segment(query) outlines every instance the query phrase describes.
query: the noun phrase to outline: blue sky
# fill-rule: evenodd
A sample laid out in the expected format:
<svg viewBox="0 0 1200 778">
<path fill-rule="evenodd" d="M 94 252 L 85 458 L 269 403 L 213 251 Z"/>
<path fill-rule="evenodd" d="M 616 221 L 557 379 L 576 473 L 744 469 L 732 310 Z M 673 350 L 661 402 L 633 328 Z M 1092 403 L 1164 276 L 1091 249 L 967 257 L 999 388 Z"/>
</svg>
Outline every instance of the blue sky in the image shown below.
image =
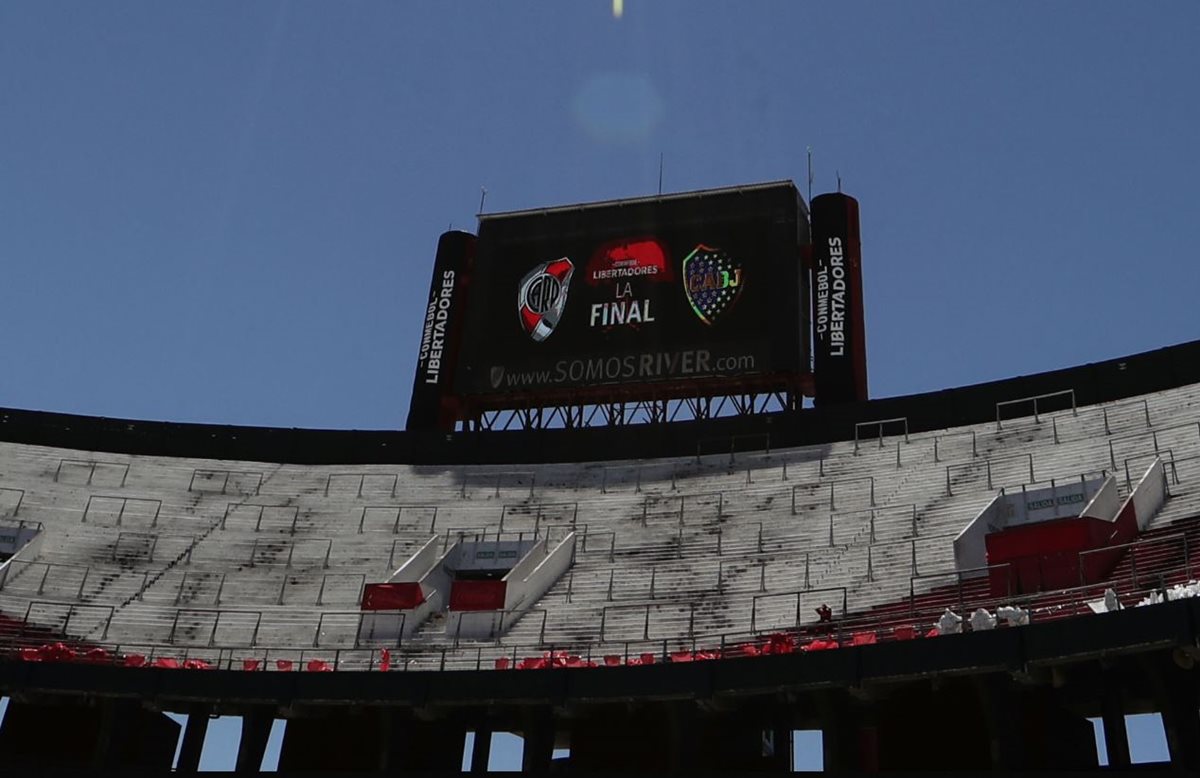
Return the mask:
<svg viewBox="0 0 1200 778">
<path fill-rule="evenodd" d="M 653 193 L 662 154 L 667 191 L 805 176 L 805 148 L 814 148 L 817 193 L 835 189 L 837 172 L 862 208 L 870 376 L 873 396 L 930 390 L 1116 356 L 1198 337 L 1196 247 L 1200 242 L 1200 89 L 1200 5 L 1194 2 L 884 3 L 626 1 L 619 20 L 609 0 L 550 3 L 285 2 L 281 0 L 6 2 L 0 11 L 0 406 L 143 418 L 310 427 L 398 428 L 403 425 L 436 239 L 448 225 L 472 230 L 482 185 L 492 211 Z"/>
<path fill-rule="evenodd" d="M 667 191 L 805 176 L 805 147 L 814 147 L 817 192 L 835 189 L 835 170 L 862 205 L 871 387 L 875 396 L 933 389 L 1109 357 L 1198 337 L 1193 261 L 1200 236 L 1199 131 L 1200 7 L 1193 2 L 1055 4 L 628 2 L 618 21 L 608 0 L 564 3 L 45 2 L 0 4 L 0 330 L 5 333 L 0 405 L 131 417 L 313 427 L 395 428 L 403 423 L 435 242 L 448 224 L 472 229 L 482 184 L 490 211 L 653 193 L 662 152 Z"/>
</svg>

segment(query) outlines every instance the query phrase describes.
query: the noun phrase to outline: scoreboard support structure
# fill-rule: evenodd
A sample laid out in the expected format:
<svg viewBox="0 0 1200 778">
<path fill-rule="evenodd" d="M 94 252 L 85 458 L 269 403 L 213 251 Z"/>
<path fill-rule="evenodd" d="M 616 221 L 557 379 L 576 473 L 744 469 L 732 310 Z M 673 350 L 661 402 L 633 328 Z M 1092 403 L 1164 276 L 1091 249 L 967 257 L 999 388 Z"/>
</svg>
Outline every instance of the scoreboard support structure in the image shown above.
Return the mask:
<svg viewBox="0 0 1200 778">
<path fill-rule="evenodd" d="M 776 182 L 480 216 L 478 235 L 449 231 L 439 240 L 407 425 L 411 431 L 540 430 L 669 423 L 792 412 L 802 408 L 806 396 L 823 405 L 866 400 L 865 340 L 856 200 L 840 194 L 821 195 L 814 199 L 812 218 L 793 181 Z"/>
<path fill-rule="evenodd" d="M 663 390 L 667 387 L 647 387 L 644 392 L 628 389 L 552 399 L 535 395 L 509 397 L 495 405 L 468 405 L 461 423 L 463 431 L 496 430 L 534 430 L 558 428 L 574 429 L 601 426 L 615 427 L 694 420 L 701 421 L 724 417 L 746 417 L 801 409 L 804 395 L 811 395 L 812 376 L 806 375 L 770 382 L 748 378 L 731 380 L 688 396 L 681 396 Z"/>
</svg>

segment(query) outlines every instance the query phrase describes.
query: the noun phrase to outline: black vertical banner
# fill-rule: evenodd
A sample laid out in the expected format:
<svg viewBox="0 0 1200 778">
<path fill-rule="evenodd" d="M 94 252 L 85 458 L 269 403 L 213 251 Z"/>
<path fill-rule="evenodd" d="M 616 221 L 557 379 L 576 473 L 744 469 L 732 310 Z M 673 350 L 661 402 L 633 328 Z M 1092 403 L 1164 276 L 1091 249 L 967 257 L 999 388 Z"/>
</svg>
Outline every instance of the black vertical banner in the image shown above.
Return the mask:
<svg viewBox="0 0 1200 778">
<path fill-rule="evenodd" d="M 453 386 L 476 240 L 474 235 L 460 231 L 449 231 L 439 238 L 429 298 L 425 312 L 406 430 L 452 430 L 456 420 L 457 403 L 453 391 Z"/>
<path fill-rule="evenodd" d="M 839 192 L 816 196 L 811 203 L 813 245 L 812 310 L 816 404 L 821 405 L 867 400 L 867 384 L 864 311 L 862 289 L 861 248 L 858 202 L 853 198 Z"/>
</svg>

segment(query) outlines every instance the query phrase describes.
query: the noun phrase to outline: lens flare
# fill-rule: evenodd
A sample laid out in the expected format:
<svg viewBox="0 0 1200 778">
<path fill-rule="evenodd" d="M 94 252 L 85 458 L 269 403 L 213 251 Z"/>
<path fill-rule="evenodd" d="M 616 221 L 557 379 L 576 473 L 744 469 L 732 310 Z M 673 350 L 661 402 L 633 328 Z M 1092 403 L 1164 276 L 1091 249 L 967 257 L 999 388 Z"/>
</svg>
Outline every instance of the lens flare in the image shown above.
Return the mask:
<svg viewBox="0 0 1200 778">
<path fill-rule="evenodd" d="M 624 4 L 623 0 L 612 0 L 612 12 L 614 18 L 619 19 L 623 16 Z"/>
</svg>

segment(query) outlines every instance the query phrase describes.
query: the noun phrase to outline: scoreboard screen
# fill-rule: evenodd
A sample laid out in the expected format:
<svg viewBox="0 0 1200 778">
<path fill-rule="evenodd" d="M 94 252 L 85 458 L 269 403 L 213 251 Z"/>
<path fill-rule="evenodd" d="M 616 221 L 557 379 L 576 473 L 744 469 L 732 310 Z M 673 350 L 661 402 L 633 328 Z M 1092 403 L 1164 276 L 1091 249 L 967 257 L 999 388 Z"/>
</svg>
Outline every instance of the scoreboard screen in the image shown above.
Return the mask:
<svg viewBox="0 0 1200 778">
<path fill-rule="evenodd" d="M 803 202 L 791 181 L 769 184 L 481 217 L 454 389 L 456 395 L 477 396 L 536 393 L 616 385 L 648 385 L 666 381 L 702 382 L 716 378 L 808 371 L 807 283 L 800 256 L 808 241 L 808 224 Z"/>
</svg>

